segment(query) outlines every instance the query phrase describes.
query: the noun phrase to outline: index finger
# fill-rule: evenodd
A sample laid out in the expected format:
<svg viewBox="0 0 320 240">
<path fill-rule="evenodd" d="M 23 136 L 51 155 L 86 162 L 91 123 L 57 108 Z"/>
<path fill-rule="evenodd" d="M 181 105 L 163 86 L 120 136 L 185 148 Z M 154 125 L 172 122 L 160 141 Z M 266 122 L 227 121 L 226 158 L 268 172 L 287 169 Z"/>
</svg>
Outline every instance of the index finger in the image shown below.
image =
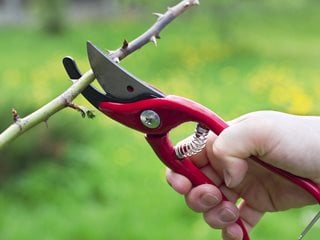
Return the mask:
<svg viewBox="0 0 320 240">
<path fill-rule="evenodd" d="M 202 149 L 202 151 L 197 154 L 190 157 L 191 161 L 199 168 L 202 168 L 208 165 L 209 163 L 208 151 L 209 149 L 209 152 L 212 147 L 213 143 L 217 137 L 214 133 L 210 132 L 208 138 L 206 145 L 204 149 Z"/>
</svg>

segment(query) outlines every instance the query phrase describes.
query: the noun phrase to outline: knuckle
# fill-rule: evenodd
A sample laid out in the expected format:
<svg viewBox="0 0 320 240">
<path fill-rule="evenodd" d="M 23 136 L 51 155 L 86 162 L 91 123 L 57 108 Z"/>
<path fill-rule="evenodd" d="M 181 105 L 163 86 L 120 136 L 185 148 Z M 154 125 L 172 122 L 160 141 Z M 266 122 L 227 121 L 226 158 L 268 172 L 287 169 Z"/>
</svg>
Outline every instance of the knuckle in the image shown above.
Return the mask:
<svg viewBox="0 0 320 240">
<path fill-rule="evenodd" d="M 239 212 L 237 208 L 233 203 L 224 201 L 220 205 L 216 207 L 211 209 L 203 214 L 204 219 L 208 225 L 212 227 L 212 228 L 221 229 L 225 228 L 235 223 L 237 220 L 239 216 Z"/>
<path fill-rule="evenodd" d="M 197 212 L 204 212 L 216 206 L 221 202 L 222 198 L 221 191 L 214 186 L 209 184 L 205 184 L 200 186 L 199 186 L 192 189 L 189 194 L 186 195 L 186 202 L 189 207 L 193 210 Z"/>
</svg>

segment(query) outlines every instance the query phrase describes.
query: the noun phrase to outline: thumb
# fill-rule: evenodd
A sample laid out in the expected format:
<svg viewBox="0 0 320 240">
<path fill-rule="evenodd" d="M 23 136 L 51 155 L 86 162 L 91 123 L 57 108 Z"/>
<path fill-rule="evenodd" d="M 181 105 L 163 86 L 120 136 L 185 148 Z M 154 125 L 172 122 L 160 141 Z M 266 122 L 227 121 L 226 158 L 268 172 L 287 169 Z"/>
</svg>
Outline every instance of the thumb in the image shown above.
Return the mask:
<svg viewBox="0 0 320 240">
<path fill-rule="evenodd" d="M 269 132 L 268 124 L 263 124 L 264 121 L 246 116 L 245 116 L 231 122 L 231 126 L 227 128 L 217 137 L 212 146 L 212 155 L 210 159 L 211 164 L 219 173 L 223 175 L 226 186 L 232 188 L 239 185 L 245 177 L 248 170 L 248 158 L 253 155 L 257 156 L 261 156 L 265 155 Z"/>
</svg>

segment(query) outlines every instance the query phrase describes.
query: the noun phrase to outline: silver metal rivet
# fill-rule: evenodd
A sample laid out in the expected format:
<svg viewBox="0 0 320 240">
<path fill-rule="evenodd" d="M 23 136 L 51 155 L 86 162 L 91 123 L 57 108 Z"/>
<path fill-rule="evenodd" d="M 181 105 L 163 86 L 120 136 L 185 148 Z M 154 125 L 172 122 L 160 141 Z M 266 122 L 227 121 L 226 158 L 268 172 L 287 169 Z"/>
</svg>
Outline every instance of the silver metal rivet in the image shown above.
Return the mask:
<svg viewBox="0 0 320 240">
<path fill-rule="evenodd" d="M 151 129 L 155 129 L 155 128 L 159 127 L 159 126 L 161 122 L 160 117 L 155 111 L 151 110 L 144 110 L 140 115 L 140 119 L 143 125 Z"/>
</svg>

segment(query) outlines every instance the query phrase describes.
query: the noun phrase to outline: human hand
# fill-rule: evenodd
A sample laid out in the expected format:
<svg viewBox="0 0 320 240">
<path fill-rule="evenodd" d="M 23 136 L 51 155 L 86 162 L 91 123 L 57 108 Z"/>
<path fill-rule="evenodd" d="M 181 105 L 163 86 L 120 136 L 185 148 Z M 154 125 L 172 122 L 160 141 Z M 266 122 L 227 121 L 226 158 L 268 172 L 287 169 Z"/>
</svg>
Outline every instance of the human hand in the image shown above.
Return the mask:
<svg viewBox="0 0 320 240">
<path fill-rule="evenodd" d="M 284 113 L 268 111 L 262 111 L 248 114 L 230 122 L 230 126 L 218 136 L 211 134 L 205 149 L 199 154 L 192 158 L 193 162 L 212 180 L 217 187 L 207 184 L 192 188 L 191 182 L 183 176 L 168 170 L 167 175 L 167 180 L 176 191 L 184 195 L 188 206 L 196 212 L 202 212 L 205 220 L 212 228 L 222 229 L 223 240 L 242 240 L 242 232 L 240 226 L 235 223 L 239 216 L 243 221 L 248 231 L 257 224 L 265 212 L 270 212 L 284 210 L 316 203 L 315 199 L 303 189 L 294 184 L 262 167 L 249 158 L 253 155 L 270 164 L 298 176 L 306 178 L 320 184 L 320 118 L 290 115 Z M 222 193 L 231 201 L 222 201 Z M 234 204 L 242 197 L 242 202 L 238 207 Z"/>
</svg>

